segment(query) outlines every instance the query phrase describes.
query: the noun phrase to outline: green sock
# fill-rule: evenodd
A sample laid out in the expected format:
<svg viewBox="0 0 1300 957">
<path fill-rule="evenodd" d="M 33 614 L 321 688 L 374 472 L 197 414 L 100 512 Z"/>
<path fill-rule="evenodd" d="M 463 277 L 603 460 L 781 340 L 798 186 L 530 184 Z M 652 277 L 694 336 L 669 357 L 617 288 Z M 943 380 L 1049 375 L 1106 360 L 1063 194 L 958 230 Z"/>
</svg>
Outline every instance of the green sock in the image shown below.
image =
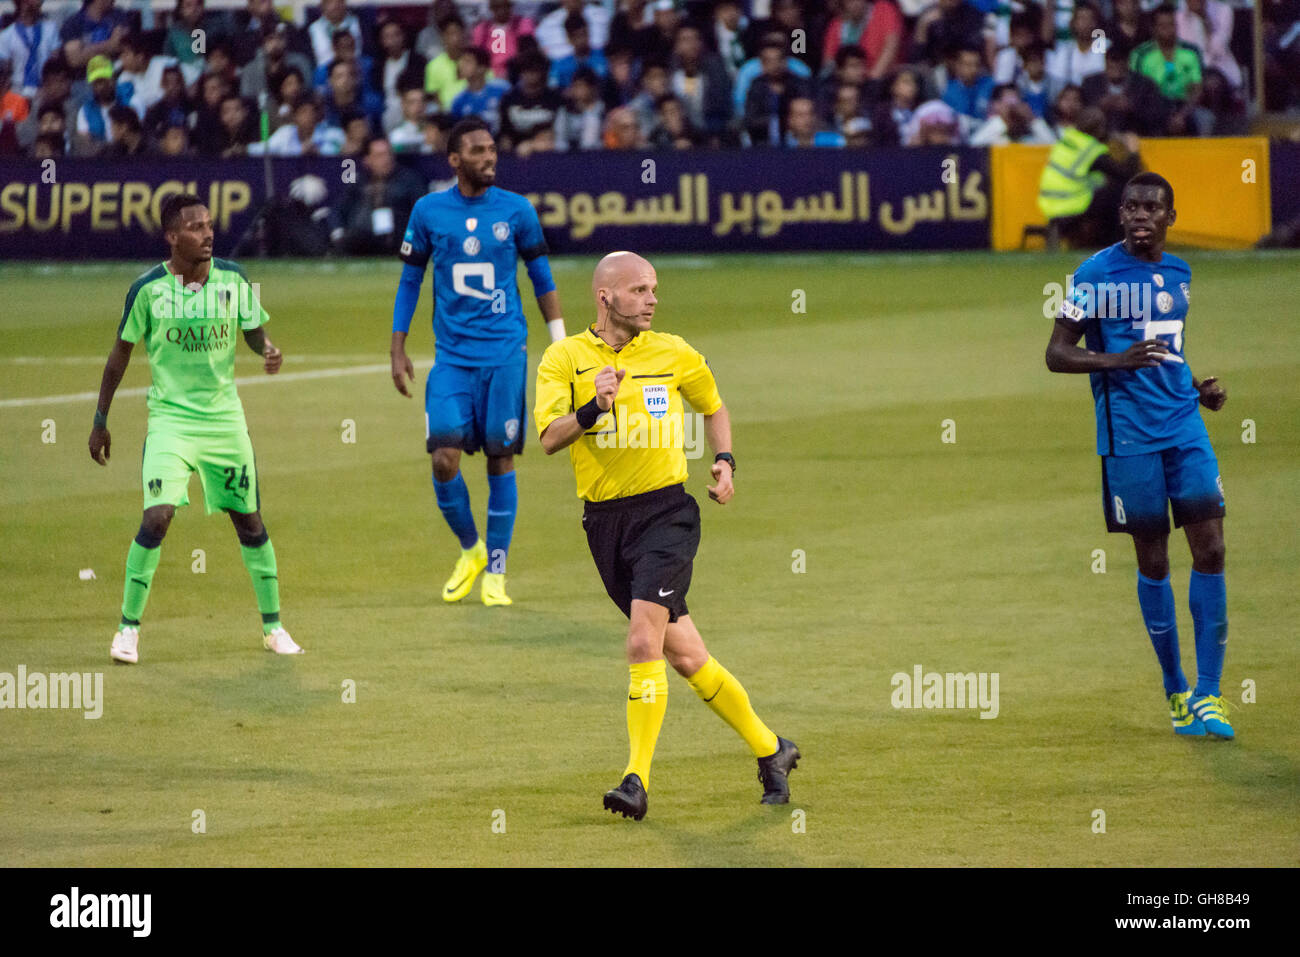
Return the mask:
<svg viewBox="0 0 1300 957">
<path fill-rule="evenodd" d="M 262 616 L 264 633 L 269 633 L 280 625 L 280 606 L 276 558 L 272 544 L 269 539 L 259 546 L 253 547 L 241 545 L 241 554 L 256 593 L 259 610 Z"/>
<path fill-rule="evenodd" d="M 122 610 L 122 625 L 138 626 L 148 599 L 153 577 L 160 560 L 160 545 L 150 548 L 146 548 L 133 540 L 128 551 Z"/>
</svg>

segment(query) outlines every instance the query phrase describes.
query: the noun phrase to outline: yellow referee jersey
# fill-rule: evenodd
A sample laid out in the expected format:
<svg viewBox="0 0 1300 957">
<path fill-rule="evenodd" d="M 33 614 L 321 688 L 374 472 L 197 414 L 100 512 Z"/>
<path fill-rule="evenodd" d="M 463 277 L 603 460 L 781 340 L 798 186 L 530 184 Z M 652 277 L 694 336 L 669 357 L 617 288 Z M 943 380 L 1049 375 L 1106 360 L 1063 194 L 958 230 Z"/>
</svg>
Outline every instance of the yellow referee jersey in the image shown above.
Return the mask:
<svg viewBox="0 0 1300 957">
<path fill-rule="evenodd" d="M 651 330 L 640 333 L 617 353 L 590 328 L 549 345 L 542 357 L 538 371 L 534 419 L 539 436 L 552 422 L 580 408 L 595 397 L 594 377 L 605 366 L 627 371 L 610 412 L 602 414 L 593 427 L 569 447 L 579 498 L 594 502 L 640 494 L 684 482 L 688 476 L 685 443 L 687 435 L 683 398 L 701 415 L 712 415 L 723 405 L 714 378 L 703 356 L 678 336 Z M 704 442 L 702 428 L 690 430 L 695 442 Z"/>
</svg>

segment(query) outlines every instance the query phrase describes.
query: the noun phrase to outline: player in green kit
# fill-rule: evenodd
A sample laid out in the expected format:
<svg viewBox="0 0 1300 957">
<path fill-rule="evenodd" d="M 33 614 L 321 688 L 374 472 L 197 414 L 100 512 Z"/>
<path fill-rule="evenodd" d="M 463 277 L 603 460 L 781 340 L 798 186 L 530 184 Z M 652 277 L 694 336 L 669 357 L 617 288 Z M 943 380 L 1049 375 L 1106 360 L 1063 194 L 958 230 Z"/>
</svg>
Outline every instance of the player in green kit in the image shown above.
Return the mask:
<svg viewBox="0 0 1300 957">
<path fill-rule="evenodd" d="M 277 373 L 283 357 L 261 328 L 269 320 L 243 270 L 234 262 L 212 258 L 213 224 L 209 211 L 196 195 L 169 196 L 162 204 L 160 220 L 171 258 L 142 275 L 129 289 L 115 344 L 104 371 L 89 447 L 93 460 L 107 466 L 111 443 L 106 416 L 136 343 L 145 343 L 153 382 L 147 400 L 149 416 L 142 465 L 144 508 L 140 529 L 128 552 L 121 623 L 109 649 L 113 661 L 138 663 L 139 625 L 160 556 L 160 547 L 177 507 L 188 504 L 187 488 L 192 472 L 199 471 L 207 513 L 226 511 L 232 519 L 262 615 L 264 648 L 283 655 L 303 652 L 281 625 L 275 552 L 260 518 L 260 491 L 254 455 L 234 380 L 236 332 L 263 358 L 266 374 Z"/>
</svg>

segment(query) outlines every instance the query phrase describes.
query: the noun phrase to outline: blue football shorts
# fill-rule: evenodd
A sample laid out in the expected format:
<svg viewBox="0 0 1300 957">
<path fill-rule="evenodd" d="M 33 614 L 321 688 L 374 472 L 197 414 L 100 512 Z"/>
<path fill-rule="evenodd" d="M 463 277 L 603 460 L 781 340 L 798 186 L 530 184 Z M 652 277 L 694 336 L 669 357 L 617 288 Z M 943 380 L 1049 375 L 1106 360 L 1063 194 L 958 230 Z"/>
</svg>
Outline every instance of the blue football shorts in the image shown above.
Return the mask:
<svg viewBox="0 0 1300 957">
<path fill-rule="evenodd" d="M 482 449 L 489 456 L 514 455 L 522 452 L 525 428 L 527 355 L 522 350 L 517 360 L 500 366 L 478 367 L 460 366 L 439 361 L 431 368 L 426 384 L 426 451 L 431 452 L 439 448 L 456 448 L 470 454 Z"/>
<path fill-rule="evenodd" d="M 1216 457 L 1207 437 L 1193 442 L 1149 453 L 1125 456 L 1102 456 L 1102 494 L 1108 532 L 1128 533 L 1138 537 L 1152 537 L 1170 533 L 1169 512 L 1171 508 L 1175 528 L 1226 515 L 1225 501 Z"/>
</svg>

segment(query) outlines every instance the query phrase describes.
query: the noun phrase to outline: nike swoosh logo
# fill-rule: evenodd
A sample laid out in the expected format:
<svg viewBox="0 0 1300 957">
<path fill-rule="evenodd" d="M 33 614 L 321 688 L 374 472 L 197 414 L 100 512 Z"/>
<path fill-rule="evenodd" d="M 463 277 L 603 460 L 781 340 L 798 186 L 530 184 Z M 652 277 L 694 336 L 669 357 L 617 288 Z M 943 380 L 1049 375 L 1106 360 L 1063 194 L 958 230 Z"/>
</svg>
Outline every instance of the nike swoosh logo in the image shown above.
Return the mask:
<svg viewBox="0 0 1300 957">
<path fill-rule="evenodd" d="M 674 590 L 665 591 L 660 589 L 658 593 L 660 597 L 665 597 L 672 594 Z"/>
<path fill-rule="evenodd" d="M 593 365 L 592 367 L 588 367 L 584 369 L 575 369 L 575 375 L 581 375 L 595 368 Z"/>
</svg>

